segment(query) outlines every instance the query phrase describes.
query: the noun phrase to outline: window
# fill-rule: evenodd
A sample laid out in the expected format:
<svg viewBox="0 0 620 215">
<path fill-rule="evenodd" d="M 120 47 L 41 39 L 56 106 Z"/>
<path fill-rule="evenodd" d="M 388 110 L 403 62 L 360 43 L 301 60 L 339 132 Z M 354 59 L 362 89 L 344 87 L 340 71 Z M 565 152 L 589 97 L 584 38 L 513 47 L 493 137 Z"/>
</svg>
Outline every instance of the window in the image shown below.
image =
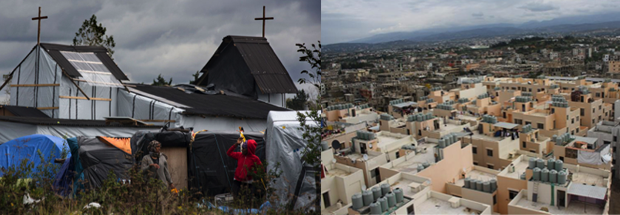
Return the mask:
<svg viewBox="0 0 620 215">
<path fill-rule="evenodd" d="M 525 141 L 523 141 L 522 144 L 522 148 L 527 148 L 527 145 Z"/>
<path fill-rule="evenodd" d="M 579 132 L 579 128 L 576 128 L 576 132 L 578 133 Z"/>
<path fill-rule="evenodd" d="M 617 140 L 617 136 L 613 136 L 613 141 L 616 142 Z"/>
<path fill-rule="evenodd" d="M 493 205 L 496 205 L 497 203 L 497 199 L 495 194 L 493 197 Z"/>
<path fill-rule="evenodd" d="M 578 117 L 577 115 L 576 120 L 579 121 L 579 116 Z"/>
<path fill-rule="evenodd" d="M 599 110 L 601 110 L 602 106 L 603 105 L 599 105 Z"/>
<path fill-rule="evenodd" d="M 487 168 L 492 169 L 494 169 L 494 165 L 492 164 L 487 164 Z"/>
<path fill-rule="evenodd" d="M 585 115 L 585 112 L 583 108 L 580 108 L 580 115 L 583 116 Z"/>
<path fill-rule="evenodd" d="M 493 155 L 493 150 L 491 149 L 487 149 L 487 155 L 490 157 L 494 156 Z"/>
<path fill-rule="evenodd" d="M 475 147 L 472 147 L 472 152 L 473 154 L 477 154 L 477 147 L 473 146 Z"/>
<path fill-rule="evenodd" d="M 593 108 L 592 111 L 592 113 L 595 113 L 595 110 L 597 109 Z"/>
<path fill-rule="evenodd" d="M 414 205 L 413 204 L 408 207 L 407 208 L 407 214 L 412 215 L 416 214 L 415 213 L 414 209 Z"/>
<path fill-rule="evenodd" d="M 571 119 L 571 124 L 574 124 L 575 123 L 575 119 L 573 119 L 575 118 Z"/>
<path fill-rule="evenodd" d="M 604 144 L 610 144 L 612 142 L 607 141 L 604 141 Z"/>
<path fill-rule="evenodd" d="M 592 119 L 592 123 L 594 124 L 595 123 L 595 119 Z"/>
<path fill-rule="evenodd" d="M 525 125 L 528 125 L 532 123 L 528 121 L 525 121 Z"/>
<path fill-rule="evenodd" d="M 544 125 L 545 124 L 539 123 L 537 124 L 539 129 L 544 129 Z"/>
<path fill-rule="evenodd" d="M 509 190 L 509 197 L 511 200 L 515 198 L 518 193 L 518 191 L 514 190 Z"/>
<path fill-rule="evenodd" d="M 399 153 L 398 150 L 395 154 L 395 156 L 397 159 L 401 156 L 399 156 Z"/>
<path fill-rule="evenodd" d="M 473 163 L 474 165 L 478 165 L 478 162 L 474 161 Z"/>
</svg>

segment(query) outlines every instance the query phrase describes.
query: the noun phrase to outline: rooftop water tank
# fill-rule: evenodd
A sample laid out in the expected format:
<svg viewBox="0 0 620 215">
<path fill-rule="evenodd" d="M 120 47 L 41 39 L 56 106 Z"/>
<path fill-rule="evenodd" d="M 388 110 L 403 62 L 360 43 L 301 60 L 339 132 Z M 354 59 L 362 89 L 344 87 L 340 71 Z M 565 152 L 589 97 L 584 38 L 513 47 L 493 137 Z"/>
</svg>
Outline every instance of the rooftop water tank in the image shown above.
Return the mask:
<svg viewBox="0 0 620 215">
<path fill-rule="evenodd" d="M 381 204 L 379 202 L 375 201 L 376 202 L 372 202 L 369 206 L 370 206 L 370 214 L 381 214 L 382 212 Z"/>
<path fill-rule="evenodd" d="M 464 181 L 464 186 L 462 187 L 466 188 L 470 188 L 470 183 L 471 179 L 469 178 L 465 178 Z"/>
<path fill-rule="evenodd" d="M 530 169 L 534 169 L 536 166 L 536 159 L 534 158 L 530 158 L 528 164 L 529 164 L 528 167 Z"/>
<path fill-rule="evenodd" d="M 382 196 L 381 193 L 381 188 L 376 186 L 371 189 L 373 193 L 373 199 L 377 200 L 379 198 Z"/>
<path fill-rule="evenodd" d="M 381 196 L 385 196 L 389 191 L 390 193 L 390 185 L 386 183 L 380 185 L 382 194 Z"/>
<path fill-rule="evenodd" d="M 420 172 L 425 169 L 424 168 L 422 165 L 418 165 L 417 167 L 417 171 Z"/>
<path fill-rule="evenodd" d="M 520 177 L 521 180 L 525 180 L 526 179 L 526 175 L 525 172 L 521 174 Z"/>
<path fill-rule="evenodd" d="M 563 161 L 561 160 L 556 160 L 555 163 L 554 169 L 557 171 L 561 171 L 563 168 Z"/>
<path fill-rule="evenodd" d="M 395 188 L 393 192 L 394 192 L 396 198 L 396 202 L 398 203 L 402 203 L 404 201 L 404 197 L 403 190 L 399 188 Z"/>
<path fill-rule="evenodd" d="M 546 168 L 544 168 L 541 172 L 541 181 L 544 182 L 549 182 L 549 170 Z"/>
<path fill-rule="evenodd" d="M 550 169 L 555 169 L 555 159 L 551 158 L 547 160 L 547 168 Z"/>
<path fill-rule="evenodd" d="M 560 184 L 565 184 L 567 179 L 568 173 L 565 171 L 560 171 L 558 174 L 557 183 Z"/>
<path fill-rule="evenodd" d="M 551 170 L 549 173 L 549 182 L 552 183 L 557 183 L 557 178 L 558 172 L 555 170 Z"/>
<path fill-rule="evenodd" d="M 494 192 L 497 188 L 497 181 L 496 179 L 492 179 L 488 182 L 490 182 L 491 188 L 491 192 Z"/>
<path fill-rule="evenodd" d="M 362 194 L 364 206 L 367 206 L 374 201 L 374 199 L 372 191 L 368 190 L 366 190 L 362 192 Z"/>
<path fill-rule="evenodd" d="M 363 207 L 364 206 L 363 204 L 362 195 L 361 193 L 357 193 L 352 196 L 352 206 L 354 210 L 357 210 Z"/>
<path fill-rule="evenodd" d="M 539 159 L 536 160 L 536 167 L 540 168 L 541 169 L 545 168 L 545 164 L 544 160 L 539 158 Z"/>
<path fill-rule="evenodd" d="M 425 169 L 429 167 L 431 165 L 427 162 L 425 162 L 422 164 Z"/>
<path fill-rule="evenodd" d="M 386 195 L 388 202 L 388 208 L 391 208 L 395 206 L 396 204 L 395 195 L 391 192 L 387 193 Z"/>
<path fill-rule="evenodd" d="M 533 174 L 533 181 L 540 181 L 541 175 L 540 177 L 541 173 L 541 169 L 537 167 L 535 169 L 534 167 Z"/>
<path fill-rule="evenodd" d="M 387 198 L 385 197 L 380 197 L 382 198 L 378 198 L 380 199 L 378 200 L 381 205 L 382 212 L 383 212 L 387 211 L 388 207 Z"/>
<path fill-rule="evenodd" d="M 484 182 L 483 183 L 483 192 L 491 193 L 492 191 L 491 192 L 491 187 L 490 182 L 486 181 Z"/>
<path fill-rule="evenodd" d="M 476 190 L 481 191 L 483 191 L 483 182 L 481 180 L 477 180 L 476 183 Z"/>
</svg>

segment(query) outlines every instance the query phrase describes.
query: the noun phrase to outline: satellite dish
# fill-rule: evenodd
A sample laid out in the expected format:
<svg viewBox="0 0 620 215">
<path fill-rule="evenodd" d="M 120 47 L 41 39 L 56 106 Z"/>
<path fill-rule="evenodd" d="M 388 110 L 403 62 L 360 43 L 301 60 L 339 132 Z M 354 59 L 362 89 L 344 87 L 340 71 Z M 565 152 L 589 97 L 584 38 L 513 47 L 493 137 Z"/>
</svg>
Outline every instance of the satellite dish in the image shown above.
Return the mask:
<svg viewBox="0 0 620 215">
<path fill-rule="evenodd" d="M 367 154 L 363 154 L 363 158 L 364 160 L 368 160 L 368 155 Z"/>
<path fill-rule="evenodd" d="M 341 144 L 338 140 L 334 140 L 333 142 L 332 140 L 332 147 L 333 149 L 337 150 L 341 148 Z"/>
<path fill-rule="evenodd" d="M 370 150 L 371 149 L 372 149 L 373 146 L 371 142 L 369 145 Z"/>
</svg>

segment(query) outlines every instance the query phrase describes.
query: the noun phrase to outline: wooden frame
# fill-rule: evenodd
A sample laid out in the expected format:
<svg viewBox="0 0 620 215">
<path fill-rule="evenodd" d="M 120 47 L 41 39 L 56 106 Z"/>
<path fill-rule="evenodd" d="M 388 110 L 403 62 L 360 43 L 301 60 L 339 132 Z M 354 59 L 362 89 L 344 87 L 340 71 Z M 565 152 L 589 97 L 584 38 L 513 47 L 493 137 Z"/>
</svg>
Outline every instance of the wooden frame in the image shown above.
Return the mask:
<svg viewBox="0 0 620 215">
<path fill-rule="evenodd" d="M 37 107 L 37 109 L 42 110 L 52 110 L 59 109 L 59 107 Z"/>
<path fill-rule="evenodd" d="M 14 87 L 51 87 L 60 86 L 60 84 L 12 84 L 9 86 Z"/>
<path fill-rule="evenodd" d="M 85 100 L 89 100 L 89 99 L 85 97 L 71 96 L 59 96 L 59 98 L 68 99 L 76 99 Z M 107 101 L 112 101 L 112 99 L 106 98 L 97 98 L 94 97 L 90 98 L 90 100 Z"/>
</svg>

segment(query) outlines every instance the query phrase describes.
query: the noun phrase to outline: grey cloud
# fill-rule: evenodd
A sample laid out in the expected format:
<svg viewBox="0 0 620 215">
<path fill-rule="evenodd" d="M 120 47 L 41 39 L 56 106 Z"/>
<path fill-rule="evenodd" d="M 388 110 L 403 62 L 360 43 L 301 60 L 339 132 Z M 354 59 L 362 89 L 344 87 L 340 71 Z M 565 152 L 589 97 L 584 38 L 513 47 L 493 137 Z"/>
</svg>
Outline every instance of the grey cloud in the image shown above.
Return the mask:
<svg viewBox="0 0 620 215">
<path fill-rule="evenodd" d="M 470 14 L 474 17 L 479 18 L 480 18 L 484 16 L 485 15 L 481 12 L 477 13 Z"/>
<path fill-rule="evenodd" d="M 42 6 L 42 15 L 46 15 L 50 18 L 42 21 L 42 42 L 71 44 L 74 35 L 84 20 L 95 14 L 100 22 L 106 27 L 108 35 L 113 35 L 117 44 L 114 57 L 116 62 L 123 71 L 128 74 L 132 82 L 142 82 L 149 83 L 160 73 L 166 78 L 173 77 L 173 83 L 186 83 L 191 79 L 191 75 L 202 68 L 210 58 L 225 36 L 230 35 L 261 36 L 262 23 L 253 19 L 262 16 L 262 5 L 266 6 L 266 15 L 276 19 L 266 22 L 266 37 L 295 82 L 301 76 L 299 72 L 310 67 L 303 62 L 298 62 L 299 53 L 296 52 L 296 43 L 317 43 L 321 37 L 321 2 L 317 0 L 299 0 L 295 1 L 277 0 L 251 1 L 234 0 L 224 1 L 205 1 L 195 0 L 182 2 L 162 0 L 115 1 L 80 1 L 76 0 L 53 3 L 47 1 L 29 2 L 11 0 L 0 2 L 0 42 L 0 74 L 6 74 L 11 71 L 36 43 L 36 23 L 29 18 L 37 15 L 38 6 Z"/>
<path fill-rule="evenodd" d="M 530 3 L 521 7 L 520 8 L 528 10 L 534 12 L 541 12 L 555 10 L 560 8 L 555 6 L 548 4 L 536 2 L 537 3 Z"/>
</svg>

